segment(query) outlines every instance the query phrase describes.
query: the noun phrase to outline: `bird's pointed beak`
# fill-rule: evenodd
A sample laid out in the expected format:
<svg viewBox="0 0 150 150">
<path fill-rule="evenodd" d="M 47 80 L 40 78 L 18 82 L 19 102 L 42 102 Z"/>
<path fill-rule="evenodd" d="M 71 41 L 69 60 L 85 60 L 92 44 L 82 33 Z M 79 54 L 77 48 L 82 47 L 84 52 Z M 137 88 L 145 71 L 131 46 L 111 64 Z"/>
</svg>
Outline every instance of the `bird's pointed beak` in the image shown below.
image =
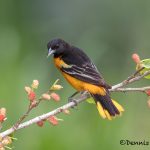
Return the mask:
<svg viewBox="0 0 150 150">
<path fill-rule="evenodd" d="M 49 48 L 47 57 L 48 57 L 55 52 L 53 51 L 55 50 L 50 49 L 52 48 Z"/>
</svg>

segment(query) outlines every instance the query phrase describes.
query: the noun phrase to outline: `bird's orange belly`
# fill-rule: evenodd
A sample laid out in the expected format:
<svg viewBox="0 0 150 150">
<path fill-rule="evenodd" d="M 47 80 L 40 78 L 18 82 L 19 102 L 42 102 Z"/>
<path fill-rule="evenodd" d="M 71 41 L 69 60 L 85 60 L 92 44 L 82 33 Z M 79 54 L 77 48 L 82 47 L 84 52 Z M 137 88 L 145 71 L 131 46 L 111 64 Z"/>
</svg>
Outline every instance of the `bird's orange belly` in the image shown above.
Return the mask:
<svg viewBox="0 0 150 150">
<path fill-rule="evenodd" d="M 106 94 L 106 92 L 104 88 L 99 86 L 93 85 L 89 83 L 87 83 L 83 81 L 81 81 L 63 72 L 62 73 L 67 81 L 78 91 L 88 91 L 93 94 L 97 94 L 104 95 Z"/>
</svg>

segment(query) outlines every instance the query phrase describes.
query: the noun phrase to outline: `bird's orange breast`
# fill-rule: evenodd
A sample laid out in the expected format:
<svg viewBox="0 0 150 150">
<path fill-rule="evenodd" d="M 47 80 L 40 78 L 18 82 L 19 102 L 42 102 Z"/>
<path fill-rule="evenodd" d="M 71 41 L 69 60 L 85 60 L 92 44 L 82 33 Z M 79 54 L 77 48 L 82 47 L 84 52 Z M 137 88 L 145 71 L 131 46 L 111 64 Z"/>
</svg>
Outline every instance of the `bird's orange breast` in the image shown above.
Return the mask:
<svg viewBox="0 0 150 150">
<path fill-rule="evenodd" d="M 58 58 L 54 58 L 54 62 L 57 68 L 60 69 L 62 66 L 67 68 L 68 67 L 70 66 L 64 62 L 59 56 Z"/>
<path fill-rule="evenodd" d="M 70 75 L 66 73 L 61 71 L 60 69 L 62 66 L 65 67 L 70 67 L 69 65 L 64 62 L 61 58 L 54 58 L 54 62 L 57 68 L 60 70 L 62 74 L 69 83 L 78 91 L 88 91 L 93 94 L 97 94 L 104 95 L 106 94 L 105 88 L 104 88 L 100 86 L 98 86 L 85 82 L 73 77 L 73 76 Z"/>
</svg>

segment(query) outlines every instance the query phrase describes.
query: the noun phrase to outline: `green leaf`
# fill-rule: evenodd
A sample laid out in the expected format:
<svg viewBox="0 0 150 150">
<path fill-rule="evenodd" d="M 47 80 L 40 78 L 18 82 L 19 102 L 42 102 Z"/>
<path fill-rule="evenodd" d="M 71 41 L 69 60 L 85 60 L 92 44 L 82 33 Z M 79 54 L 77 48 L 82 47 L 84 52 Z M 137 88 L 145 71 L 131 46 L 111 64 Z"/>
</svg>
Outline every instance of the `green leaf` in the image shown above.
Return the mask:
<svg viewBox="0 0 150 150">
<path fill-rule="evenodd" d="M 145 60 L 141 60 L 140 65 L 141 66 L 145 67 L 144 68 L 141 72 L 140 70 L 140 74 L 144 74 L 145 72 L 150 70 L 150 59 L 143 59 Z M 150 75 L 148 75 L 143 78 L 150 79 Z M 137 64 L 136 69 L 137 71 L 139 68 L 139 64 Z"/>
<path fill-rule="evenodd" d="M 95 102 L 93 98 L 91 97 L 85 100 L 87 101 L 87 102 L 91 104 L 95 104 Z"/>
<path fill-rule="evenodd" d="M 150 59 L 145 59 L 141 61 L 141 62 L 144 68 L 145 67 L 146 69 L 150 69 Z"/>
</svg>

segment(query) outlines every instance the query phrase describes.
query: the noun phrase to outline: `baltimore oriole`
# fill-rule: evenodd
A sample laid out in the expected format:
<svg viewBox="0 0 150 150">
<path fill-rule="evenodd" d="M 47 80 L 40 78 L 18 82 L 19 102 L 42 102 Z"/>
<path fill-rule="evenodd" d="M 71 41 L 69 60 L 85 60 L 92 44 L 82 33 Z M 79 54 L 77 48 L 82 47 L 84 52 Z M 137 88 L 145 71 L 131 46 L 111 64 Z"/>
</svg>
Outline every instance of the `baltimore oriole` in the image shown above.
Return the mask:
<svg viewBox="0 0 150 150">
<path fill-rule="evenodd" d="M 123 107 L 115 101 L 111 99 L 110 94 L 108 90 L 108 89 L 112 88 L 104 81 L 104 79 L 96 67 L 87 55 L 80 49 L 69 44 L 63 40 L 61 39 L 52 39 L 47 45 L 48 51 L 48 55 L 49 57 L 52 53 L 54 56 L 54 62 L 56 66 L 61 72 L 62 74 L 69 83 L 78 91 L 88 91 L 91 95 L 95 101 L 98 110 L 100 115 L 103 117 L 101 118 L 106 118 L 110 120 L 114 117 L 121 114 L 122 111 L 124 111 Z"/>
</svg>

